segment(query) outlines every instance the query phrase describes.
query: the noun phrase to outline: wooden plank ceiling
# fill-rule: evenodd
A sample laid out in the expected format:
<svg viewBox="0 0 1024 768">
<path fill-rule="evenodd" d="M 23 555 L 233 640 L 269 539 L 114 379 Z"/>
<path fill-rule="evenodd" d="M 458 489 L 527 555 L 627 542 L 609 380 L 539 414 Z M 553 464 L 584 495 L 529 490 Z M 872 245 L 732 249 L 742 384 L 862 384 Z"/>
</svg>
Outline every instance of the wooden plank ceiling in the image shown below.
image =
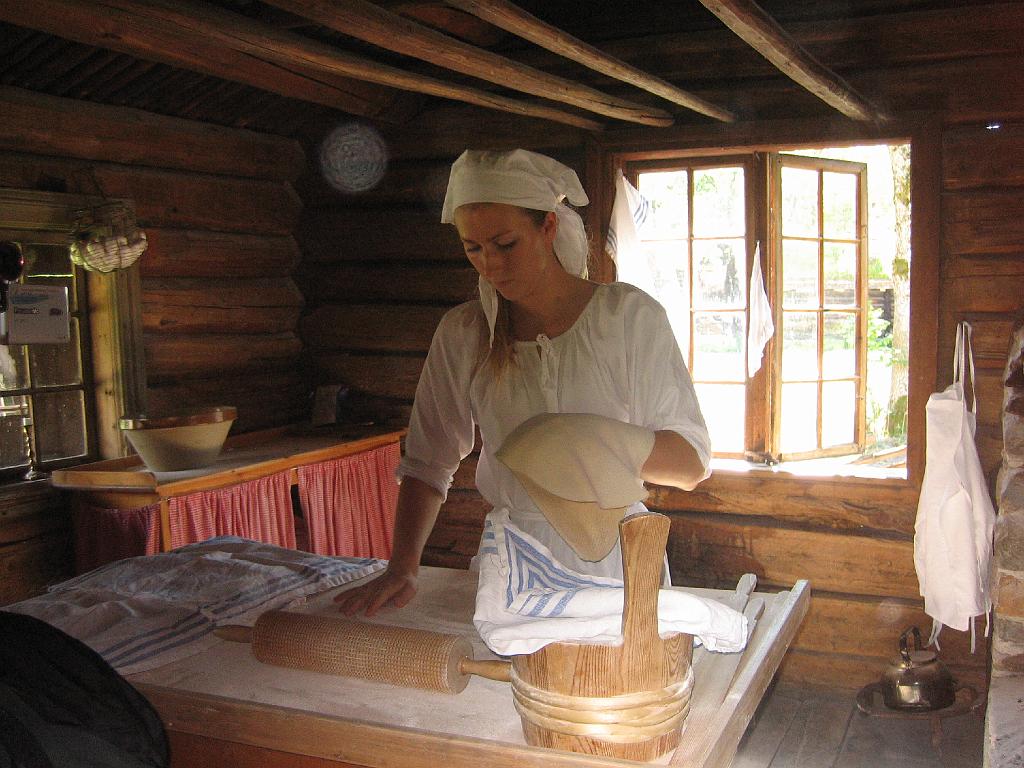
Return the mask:
<svg viewBox="0 0 1024 768">
<path fill-rule="evenodd" d="M 601 3 L 580 14 L 580 3 L 567 1 L 451 0 L 444 2 L 403 0 L 100 0 L 4 0 L 0 5 L 0 83 L 61 96 L 129 106 L 181 117 L 287 135 L 301 134 L 302 125 L 335 120 L 343 114 L 402 124 L 441 100 L 463 102 L 488 109 L 533 117 L 591 131 L 632 124 L 660 127 L 682 122 L 759 119 L 710 67 L 688 82 L 661 70 L 659 58 L 645 59 L 642 45 L 632 45 L 627 56 L 612 55 L 626 38 L 728 34 L 738 45 L 735 55 L 788 84 L 783 90 L 805 104 L 811 93 L 823 115 L 834 110 L 854 120 L 882 120 L 881 109 L 806 48 L 786 27 L 850 16 L 849 4 L 830 0 L 814 3 L 784 0 L 759 6 L 751 0 L 660 0 L 640 3 Z M 861 2 L 860 15 L 926 11 L 945 4 L 920 0 L 884 3 Z"/>
</svg>

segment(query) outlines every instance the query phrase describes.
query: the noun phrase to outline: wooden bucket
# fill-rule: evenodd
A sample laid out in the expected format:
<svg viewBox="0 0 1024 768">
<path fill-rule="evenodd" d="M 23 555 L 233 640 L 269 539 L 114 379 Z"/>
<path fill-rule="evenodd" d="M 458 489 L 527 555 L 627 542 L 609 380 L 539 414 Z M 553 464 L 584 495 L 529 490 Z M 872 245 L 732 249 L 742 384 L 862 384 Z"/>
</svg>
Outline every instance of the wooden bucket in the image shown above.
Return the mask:
<svg viewBox="0 0 1024 768">
<path fill-rule="evenodd" d="M 691 635 L 676 632 L 662 639 L 658 634 L 657 603 L 670 520 L 661 514 L 649 513 L 631 517 L 619 524 L 625 588 L 621 643 L 612 645 L 577 642 L 554 642 L 531 654 L 513 657 L 511 679 L 515 706 L 520 715 L 527 744 L 640 761 L 650 761 L 677 747 L 693 687 Z"/>
</svg>

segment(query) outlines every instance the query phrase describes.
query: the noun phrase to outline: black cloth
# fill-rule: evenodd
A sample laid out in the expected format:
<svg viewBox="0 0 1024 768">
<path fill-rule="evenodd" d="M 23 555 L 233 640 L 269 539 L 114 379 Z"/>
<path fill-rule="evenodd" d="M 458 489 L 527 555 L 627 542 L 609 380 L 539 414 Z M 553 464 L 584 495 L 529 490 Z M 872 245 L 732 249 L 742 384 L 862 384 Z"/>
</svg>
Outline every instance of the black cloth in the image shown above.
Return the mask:
<svg viewBox="0 0 1024 768">
<path fill-rule="evenodd" d="M 169 745 L 161 721 L 149 702 L 88 646 L 52 626 L 30 616 L 0 611 L 0 768 L 164 768 L 169 765 Z"/>
</svg>

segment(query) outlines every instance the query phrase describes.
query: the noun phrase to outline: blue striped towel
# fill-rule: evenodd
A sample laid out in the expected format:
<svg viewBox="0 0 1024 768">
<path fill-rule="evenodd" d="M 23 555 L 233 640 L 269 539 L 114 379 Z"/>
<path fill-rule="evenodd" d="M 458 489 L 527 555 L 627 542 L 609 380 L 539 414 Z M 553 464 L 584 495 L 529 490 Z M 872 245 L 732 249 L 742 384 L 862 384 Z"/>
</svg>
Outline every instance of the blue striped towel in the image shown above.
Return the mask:
<svg viewBox="0 0 1024 768">
<path fill-rule="evenodd" d="M 486 644 L 496 653 L 503 655 L 530 653 L 553 641 L 570 640 L 593 642 L 615 642 L 620 638 L 624 590 L 622 580 L 582 574 L 561 564 L 545 546 L 511 523 L 506 509 L 498 509 L 488 515 L 479 553 L 480 574 L 474 623 Z M 683 632 L 693 635 L 710 650 L 737 651 L 744 647 L 746 639 L 746 619 L 742 614 L 718 602 L 676 589 L 663 589 L 658 593 L 659 632 Z"/>
<path fill-rule="evenodd" d="M 212 629 L 223 624 L 252 624 L 261 613 L 300 603 L 306 596 L 339 586 L 382 569 L 387 563 L 372 559 L 325 557 L 226 535 L 183 547 L 171 552 L 117 561 L 52 587 L 47 594 L 8 606 L 4 610 L 32 615 L 85 642 L 124 675 L 159 667 L 201 651 L 217 642 Z"/>
</svg>

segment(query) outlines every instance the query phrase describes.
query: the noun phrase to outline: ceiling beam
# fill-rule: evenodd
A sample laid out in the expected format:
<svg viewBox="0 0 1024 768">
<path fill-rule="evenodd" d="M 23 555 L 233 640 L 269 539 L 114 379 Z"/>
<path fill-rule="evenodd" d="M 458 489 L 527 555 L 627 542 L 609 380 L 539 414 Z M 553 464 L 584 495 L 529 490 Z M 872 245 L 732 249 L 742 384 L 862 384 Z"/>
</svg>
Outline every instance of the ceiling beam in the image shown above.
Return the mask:
<svg viewBox="0 0 1024 768">
<path fill-rule="evenodd" d="M 386 119 L 385 109 L 390 102 L 355 80 L 368 82 L 595 130 L 601 129 L 601 123 L 562 109 L 510 99 L 477 89 L 406 72 L 249 19 L 242 15 L 190 0 L 3 0 L 0 4 L 0 20 L 100 47 L 245 84 L 285 96 L 328 106 L 352 114 Z"/>
<path fill-rule="evenodd" d="M 640 124 L 664 127 L 673 123 L 672 115 L 664 111 L 607 95 L 584 85 L 549 74 L 455 39 L 364 0 L 265 0 L 269 4 L 315 21 L 328 28 L 379 47 L 512 89 L 568 104 L 602 115 Z"/>
<path fill-rule="evenodd" d="M 735 114 L 620 60 L 536 17 L 506 0 L 445 0 L 453 7 L 464 11 L 550 51 L 613 78 L 630 84 L 694 111 L 724 122 L 733 122 L 736 118 Z"/>
<path fill-rule="evenodd" d="M 815 59 L 769 15 L 753 0 L 699 0 L 702 4 L 715 15 L 732 31 L 767 59 L 780 71 L 843 115 L 859 121 L 883 121 L 887 117 L 836 74 Z"/>
</svg>

